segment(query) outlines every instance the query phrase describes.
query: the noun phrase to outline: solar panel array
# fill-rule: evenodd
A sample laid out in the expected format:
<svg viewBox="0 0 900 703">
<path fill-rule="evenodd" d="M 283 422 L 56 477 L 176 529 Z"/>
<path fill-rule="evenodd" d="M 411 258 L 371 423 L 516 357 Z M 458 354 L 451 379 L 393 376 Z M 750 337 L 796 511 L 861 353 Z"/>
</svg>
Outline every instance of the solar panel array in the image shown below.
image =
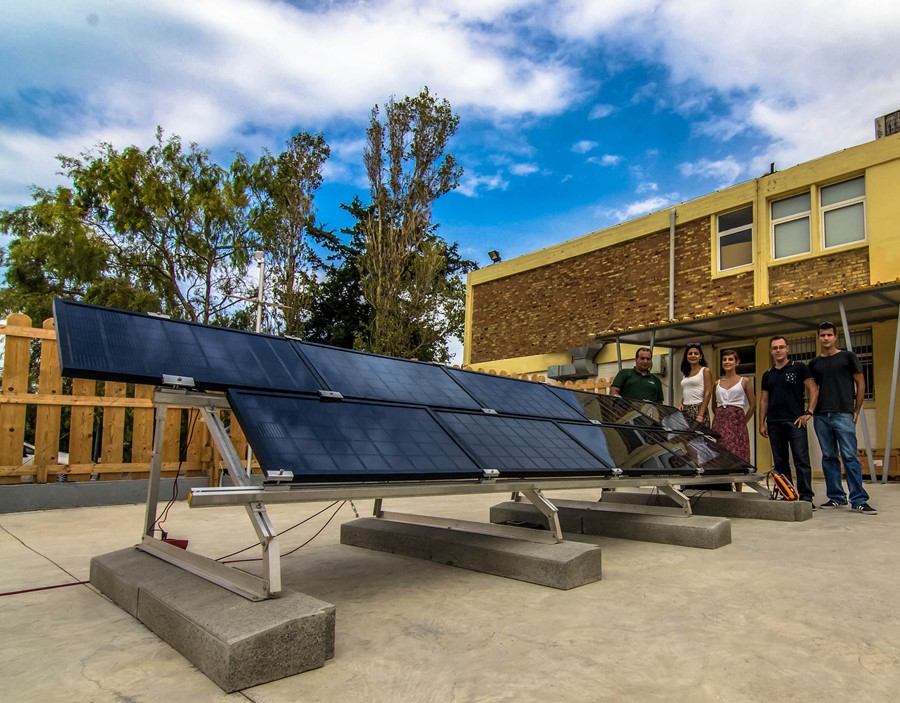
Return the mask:
<svg viewBox="0 0 900 703">
<path fill-rule="evenodd" d="M 62 374 L 76 377 L 160 385 L 164 376 L 190 377 L 197 390 L 223 391 L 264 470 L 290 472 L 296 482 L 319 481 L 422 480 L 482 477 L 487 471 L 505 477 L 608 475 L 621 471 L 628 475 L 641 476 L 750 473 L 753 467 L 715 445 L 709 431 L 671 407 L 592 394 L 412 361 L 56 299 L 54 306 Z"/>
</svg>

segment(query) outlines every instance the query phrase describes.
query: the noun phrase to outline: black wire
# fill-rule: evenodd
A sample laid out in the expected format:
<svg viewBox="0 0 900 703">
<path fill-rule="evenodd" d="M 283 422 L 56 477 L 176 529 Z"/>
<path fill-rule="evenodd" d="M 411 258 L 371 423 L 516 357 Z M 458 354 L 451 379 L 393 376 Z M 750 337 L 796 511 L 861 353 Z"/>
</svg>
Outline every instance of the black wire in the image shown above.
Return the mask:
<svg viewBox="0 0 900 703">
<path fill-rule="evenodd" d="M 163 524 L 167 521 L 168 515 L 170 509 L 176 501 L 178 496 L 178 479 L 181 474 L 181 471 L 184 461 L 180 459 L 174 480 L 172 492 L 172 496 L 154 523 L 154 529 L 159 529 L 162 534 L 165 534 L 162 529 Z M 186 448 L 190 446 L 194 429 L 201 411 L 197 411 L 193 416 L 189 425 L 186 440 Z"/>
<path fill-rule="evenodd" d="M 335 501 L 301 521 L 277 533 L 276 536 L 280 536 L 302 525 L 331 508 L 339 502 Z M 216 561 L 222 562 L 224 560 L 259 546 L 260 542 L 257 542 L 253 544 L 226 555 L 217 558 Z M 246 560 L 249 561 L 258 560 L 256 559 Z M 343 502 L 338 509 L 343 506 Z M 236 560 L 240 561 L 244 560 Z"/>
</svg>

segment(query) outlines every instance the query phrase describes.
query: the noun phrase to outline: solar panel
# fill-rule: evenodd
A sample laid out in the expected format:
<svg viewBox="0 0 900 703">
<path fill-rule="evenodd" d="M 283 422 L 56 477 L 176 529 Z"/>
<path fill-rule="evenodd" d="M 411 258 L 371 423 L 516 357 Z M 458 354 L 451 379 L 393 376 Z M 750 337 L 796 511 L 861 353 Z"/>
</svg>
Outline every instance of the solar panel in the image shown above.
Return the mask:
<svg viewBox="0 0 900 703">
<path fill-rule="evenodd" d="M 298 356 L 289 340 L 224 328 L 156 317 L 148 314 L 114 309 L 57 299 L 53 302 L 62 374 L 75 377 L 159 385 L 164 374 L 192 377 L 200 390 L 224 390 L 231 387 L 244 387 L 307 392 L 316 392 L 321 386 Z"/>
<path fill-rule="evenodd" d="M 441 421 L 486 468 L 499 470 L 502 476 L 511 476 L 540 473 L 588 473 L 596 475 L 612 474 L 611 467 L 592 454 L 567 434 L 553 421 L 529 418 L 511 417 L 483 414 L 441 411 L 436 413 Z"/>
<path fill-rule="evenodd" d="M 382 356 L 308 343 L 295 343 L 332 390 L 339 391 L 343 396 L 421 404 L 436 407 L 447 407 L 479 409 L 478 403 L 449 376 L 442 367 L 427 363 Z"/>
<path fill-rule="evenodd" d="M 575 420 L 584 419 L 582 414 L 578 410 L 555 395 L 546 384 L 502 377 L 455 369 L 446 369 L 447 373 L 479 402 L 481 407 L 495 410 L 502 413 Z"/>
<path fill-rule="evenodd" d="M 481 477 L 482 470 L 437 421 L 427 408 L 354 401 L 329 402 L 308 397 L 231 389 L 227 397 L 263 469 L 267 471 L 286 471 L 294 474 L 294 481 L 351 480 L 380 480 L 392 478 L 414 478 Z"/>
</svg>

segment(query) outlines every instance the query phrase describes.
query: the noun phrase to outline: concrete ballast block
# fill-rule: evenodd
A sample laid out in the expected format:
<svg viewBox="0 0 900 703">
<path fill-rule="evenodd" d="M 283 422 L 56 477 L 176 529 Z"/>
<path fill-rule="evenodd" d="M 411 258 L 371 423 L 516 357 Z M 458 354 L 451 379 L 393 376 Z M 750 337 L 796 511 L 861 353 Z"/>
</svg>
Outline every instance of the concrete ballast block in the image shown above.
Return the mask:
<svg viewBox="0 0 900 703">
<path fill-rule="evenodd" d="M 126 549 L 93 558 L 91 565 L 91 583 L 178 651 L 227 693 L 320 667 L 334 654 L 335 606 L 301 593 L 285 589 L 279 598 L 253 602 L 148 554 L 134 549 Z"/>
<path fill-rule="evenodd" d="M 743 492 L 739 494 L 722 491 L 710 491 L 696 494 L 688 488 L 686 494 L 690 499 L 693 514 L 734 518 L 759 519 L 791 522 L 812 519 L 812 505 L 806 501 L 793 501 L 771 500 L 757 493 Z M 663 494 L 640 491 L 603 492 L 602 502 L 638 504 L 648 504 L 664 506 L 676 506 L 675 502 Z"/>
<path fill-rule="evenodd" d="M 363 518 L 342 524 L 341 543 L 417 558 L 565 590 L 601 580 L 601 552 L 598 546 L 569 541 L 549 544 L 374 518 Z"/>
<path fill-rule="evenodd" d="M 551 500 L 559 511 L 560 520 L 572 524 L 576 521 L 582 526 L 579 533 L 700 548 L 714 549 L 731 543 L 731 525 L 729 519 L 703 516 L 679 517 L 603 511 L 599 504 L 581 501 Z M 540 521 L 540 513 L 530 504 L 520 502 L 508 501 L 491 507 L 490 516 L 491 522 L 500 523 L 510 520 L 529 522 Z"/>
</svg>

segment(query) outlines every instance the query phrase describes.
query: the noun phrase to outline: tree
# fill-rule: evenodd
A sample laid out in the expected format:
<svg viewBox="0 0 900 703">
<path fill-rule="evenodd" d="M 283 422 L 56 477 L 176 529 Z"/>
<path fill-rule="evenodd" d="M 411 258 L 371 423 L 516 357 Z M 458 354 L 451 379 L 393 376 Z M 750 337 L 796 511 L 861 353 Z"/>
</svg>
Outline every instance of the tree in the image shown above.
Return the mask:
<svg viewBox="0 0 900 703">
<path fill-rule="evenodd" d="M 242 156 L 235 162 L 244 169 L 255 203 L 251 210 L 251 220 L 258 237 L 258 246 L 266 255 L 267 275 L 277 307 L 273 313 L 276 328 L 288 335 L 301 336 L 308 320 L 317 285 L 316 271 L 323 265 L 311 243 L 321 241 L 323 234 L 315 226 L 314 194 L 322 182 L 321 169 L 331 153 L 322 135 L 299 132 L 287 141 L 285 150 L 276 157 L 267 151 L 251 167 Z"/>
<path fill-rule="evenodd" d="M 357 339 L 357 346 L 379 353 L 424 359 L 445 360 L 447 356 L 447 340 L 455 328 L 462 291 L 461 279 L 454 282 L 460 272 L 474 267 L 473 263 L 460 261 L 455 245 L 451 248 L 439 237 L 431 219 L 435 200 L 457 187 L 462 171 L 453 155 L 445 153 L 449 141 L 458 127 L 459 120 L 447 100 L 438 100 L 425 87 L 416 97 L 395 101 L 392 97 L 385 106 L 383 124 L 377 104 L 372 110 L 364 159 L 370 185 L 371 205 L 359 218 L 364 247 L 359 260 L 362 294 L 372 310 L 372 318 L 364 335 Z"/>
<path fill-rule="evenodd" d="M 69 297 L 107 305 L 150 311 L 159 311 L 159 301 L 152 295 L 135 287 L 127 276 L 118 276 L 110 271 L 110 249 L 84 221 L 82 210 L 74 204 L 74 193 L 70 188 L 60 187 L 54 190 L 34 189 L 32 205 L 0 213 L 0 230 L 12 238 L 5 260 L 7 267 L 5 275 L 7 287 L 0 289 L 0 313 L 23 312 L 37 322 L 52 315 L 52 300 L 56 297 Z"/>
<path fill-rule="evenodd" d="M 209 154 L 192 142 L 186 150 L 177 135 L 164 140 L 162 130 L 158 128 L 155 143 L 145 152 L 132 145 L 119 152 L 111 144 L 101 143 L 93 153 L 83 154 L 81 159 L 60 157 L 77 194 L 75 203 L 82 208 L 86 221 L 112 250 L 114 265 L 122 272 L 127 272 L 142 289 L 156 293 L 165 313 L 208 324 L 234 303 L 230 298 L 242 288 L 242 275 L 248 266 L 250 247 L 248 215 L 249 202 L 242 183 L 229 172 L 211 162 Z"/>
</svg>

